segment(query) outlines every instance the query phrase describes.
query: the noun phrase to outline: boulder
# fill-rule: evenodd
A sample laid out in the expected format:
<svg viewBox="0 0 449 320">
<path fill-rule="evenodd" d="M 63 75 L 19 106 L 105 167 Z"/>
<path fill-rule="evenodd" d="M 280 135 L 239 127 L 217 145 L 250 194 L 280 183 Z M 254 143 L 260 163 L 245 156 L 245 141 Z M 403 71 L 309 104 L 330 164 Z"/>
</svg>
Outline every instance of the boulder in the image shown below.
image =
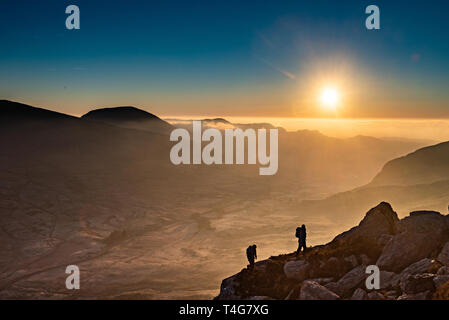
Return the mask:
<svg viewBox="0 0 449 320">
<path fill-rule="evenodd" d="M 449 266 L 449 242 L 447 242 L 438 256 L 437 259 L 440 262 L 444 265 L 447 266 Z"/>
<path fill-rule="evenodd" d="M 357 246 L 362 245 L 375 251 L 384 247 L 377 242 L 381 236 L 386 237 L 383 235 L 394 235 L 396 232 L 397 226 L 396 226 L 399 220 L 397 214 L 393 210 L 390 204 L 383 202 L 377 206 L 368 211 L 368 212 L 358 226 L 351 229 L 337 236 L 332 242 L 336 245 L 341 245 L 343 244 Z"/>
<path fill-rule="evenodd" d="M 357 288 L 354 292 L 351 298 L 351 300 L 367 300 L 367 294 L 363 289 L 359 288 Z"/>
<path fill-rule="evenodd" d="M 398 272 L 402 270 L 414 262 L 430 256 L 437 250 L 440 250 L 449 238 L 449 221 L 448 217 L 442 215 L 434 212 L 419 212 L 414 213 L 400 221 L 397 225 L 397 233 L 385 246 L 376 264 L 380 269 L 389 271 Z"/>
<path fill-rule="evenodd" d="M 314 281 L 306 280 L 308 281 L 304 281 L 301 287 L 300 295 L 300 299 L 303 300 L 338 300 L 339 296 L 325 287 L 321 285 Z"/>
<path fill-rule="evenodd" d="M 355 289 L 359 287 L 365 280 L 367 276 L 365 272 L 366 270 L 366 266 L 360 265 L 350 271 L 341 278 L 336 284 L 336 288 L 334 292 L 338 294 L 338 295 L 342 297 L 346 297 L 351 296 Z"/>
<path fill-rule="evenodd" d="M 399 275 L 392 272 L 385 271 L 381 270 L 383 271 L 380 271 L 380 289 L 386 289 L 390 288 L 395 287 L 398 285 L 400 280 L 400 276 Z"/>
<path fill-rule="evenodd" d="M 401 282 L 401 288 L 404 294 L 415 294 L 427 291 L 431 291 L 431 292 L 435 291 L 435 284 L 433 280 L 435 276 L 434 274 L 429 274 L 425 273 L 427 274 L 410 275 L 405 281 Z"/>
<path fill-rule="evenodd" d="M 433 264 L 433 260 L 426 258 L 425 258 L 413 263 L 403 270 L 399 275 L 401 280 L 407 279 L 409 275 L 412 275 L 426 273 L 431 265 Z"/>
<path fill-rule="evenodd" d="M 308 278 L 309 271 L 310 267 L 310 265 L 307 261 L 303 260 L 299 260 L 295 261 L 292 261 L 285 263 L 283 270 L 287 278 L 296 280 L 300 282 L 303 281 Z"/>
</svg>

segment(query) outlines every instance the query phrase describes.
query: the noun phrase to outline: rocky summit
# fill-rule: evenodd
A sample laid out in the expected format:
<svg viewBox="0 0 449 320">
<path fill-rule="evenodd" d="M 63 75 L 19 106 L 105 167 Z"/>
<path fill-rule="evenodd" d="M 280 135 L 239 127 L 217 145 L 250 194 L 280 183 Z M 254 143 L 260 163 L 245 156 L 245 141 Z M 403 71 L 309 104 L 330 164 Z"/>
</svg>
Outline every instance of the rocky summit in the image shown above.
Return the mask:
<svg viewBox="0 0 449 320">
<path fill-rule="evenodd" d="M 281 299 L 296 300 L 402 300 L 449 299 L 449 216 L 432 211 L 417 211 L 400 220 L 390 204 L 382 202 L 367 213 L 359 225 L 337 236 L 328 244 L 313 247 L 298 256 L 294 253 L 273 256 L 266 260 L 257 262 L 253 270 L 246 269 L 222 281 L 220 293 L 215 299 L 220 300 Z M 379 269 L 379 289 L 367 290 L 366 279 L 371 275 L 365 271 L 369 265 L 376 265 Z"/>
</svg>

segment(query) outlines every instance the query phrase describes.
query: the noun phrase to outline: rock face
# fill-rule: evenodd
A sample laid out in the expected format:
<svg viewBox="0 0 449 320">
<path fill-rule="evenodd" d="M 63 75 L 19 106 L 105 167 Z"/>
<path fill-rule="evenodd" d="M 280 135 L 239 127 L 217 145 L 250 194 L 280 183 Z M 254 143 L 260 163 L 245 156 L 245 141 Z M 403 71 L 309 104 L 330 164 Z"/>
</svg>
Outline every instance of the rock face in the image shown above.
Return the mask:
<svg viewBox="0 0 449 320">
<path fill-rule="evenodd" d="M 324 300 L 349 299 L 354 300 L 417 300 L 434 298 L 439 299 L 449 299 L 449 268 L 448 264 L 449 248 L 449 226 L 448 217 L 432 211 L 423 211 L 413 212 L 406 218 L 399 220 L 396 214 L 388 203 L 383 202 L 369 211 L 359 225 L 341 234 L 328 244 L 311 248 L 298 259 L 294 253 L 273 257 L 265 261 L 258 262 L 254 270 L 243 270 L 238 274 L 223 281 L 220 294 L 216 299 L 249 299 L 256 297 L 279 299 Z M 380 270 L 380 290 L 367 290 L 365 283 L 367 278 L 366 267 L 375 261 Z"/>
<path fill-rule="evenodd" d="M 339 296 L 326 288 L 326 287 L 323 286 L 314 281 L 313 281 L 308 280 L 303 282 L 300 293 L 300 299 L 303 300 L 335 300 L 339 299 Z"/>
<path fill-rule="evenodd" d="M 397 233 L 385 246 L 376 264 L 380 269 L 390 271 L 397 272 L 402 270 L 414 262 L 427 257 L 439 251 L 449 238 L 449 221 L 448 217 L 435 212 L 416 212 L 397 223 L 398 228 Z"/>
</svg>

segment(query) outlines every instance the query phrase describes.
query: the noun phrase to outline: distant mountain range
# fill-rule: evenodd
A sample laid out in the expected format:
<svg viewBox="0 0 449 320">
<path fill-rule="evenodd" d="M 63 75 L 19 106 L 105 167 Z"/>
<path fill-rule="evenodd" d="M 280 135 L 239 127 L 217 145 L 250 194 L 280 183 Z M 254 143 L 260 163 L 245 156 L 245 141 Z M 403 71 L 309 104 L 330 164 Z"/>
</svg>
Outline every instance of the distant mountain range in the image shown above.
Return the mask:
<svg viewBox="0 0 449 320">
<path fill-rule="evenodd" d="M 239 263 L 242 244 L 256 237 L 276 246 L 291 242 L 288 231 L 306 216 L 322 216 L 333 223 L 346 219 L 351 226 L 361 212 L 381 201 L 390 201 L 399 211 L 420 208 L 438 210 L 447 205 L 449 187 L 444 164 L 445 151 L 433 152 L 445 146 L 423 148 L 424 155 L 408 164 L 409 155 L 382 168 L 388 161 L 403 156 L 424 146 L 422 141 L 380 139 L 362 136 L 345 139 L 329 137 L 313 130 L 279 131 L 279 172 L 273 177 L 259 177 L 257 166 L 174 166 L 169 159 L 171 144 L 166 133 L 170 125 L 150 113 L 131 107 L 94 110 L 81 118 L 9 101 L 1 100 L 0 107 L 0 252 L 0 298 L 52 298 L 61 296 L 60 286 L 65 276 L 62 266 L 78 262 L 91 271 L 92 276 L 80 296 L 86 298 L 112 298 L 144 288 L 146 296 L 163 297 L 170 291 L 169 297 L 189 297 L 193 288 L 216 288 L 210 277 L 222 278 Z M 210 119 L 205 122 L 215 126 L 256 127 L 262 124 L 234 124 L 222 119 Z M 391 185 L 397 181 L 421 182 L 425 184 Z M 427 171 L 429 179 L 415 171 L 417 167 Z M 302 200 L 324 198 L 330 194 L 351 189 L 322 200 Z M 435 158 L 433 165 L 425 165 L 428 157 Z M 109 284 L 104 281 L 110 276 L 115 280 Z M 148 272 L 158 281 L 149 281 Z M 197 274 L 198 267 L 207 271 Z M 398 169 L 406 178 L 396 174 Z M 40 295 L 45 286 L 45 296 Z M 174 275 L 180 279 L 174 283 Z M 75 293 L 62 293 L 69 296 Z"/>
<path fill-rule="evenodd" d="M 331 138 L 316 131 L 304 130 L 289 133 L 280 127 L 279 148 L 280 170 L 272 183 L 280 183 L 287 187 L 311 185 L 324 187 L 329 193 L 343 190 L 368 183 L 387 161 L 423 146 L 423 141 L 380 139 L 362 136 L 345 139 Z M 81 150 L 98 140 L 96 145 L 99 151 L 106 146 L 119 145 L 120 137 L 127 136 L 131 141 L 123 149 L 136 147 L 136 142 L 142 138 L 144 132 L 161 135 L 161 137 L 148 136 L 154 147 L 169 149 L 170 143 L 166 137 L 175 126 L 191 129 L 191 120 L 182 122 L 171 119 L 172 125 L 153 114 L 134 107 L 122 107 L 95 109 L 79 118 L 18 103 L 2 100 L 0 104 L 0 112 L 4 121 L 11 132 L 5 132 L 6 140 L 11 140 L 17 130 L 23 135 L 25 132 L 9 125 L 18 121 L 35 122 L 35 126 L 30 133 L 33 140 L 47 132 L 51 136 L 40 139 L 43 145 L 51 141 L 65 138 L 60 147 L 71 148 L 69 137 L 79 136 L 81 140 L 75 143 Z M 243 124 L 234 124 L 222 118 L 204 119 L 203 127 L 234 128 L 275 128 L 270 123 Z M 169 152 L 165 154 L 152 154 L 152 162 L 156 159 L 166 160 Z M 62 120 L 70 121 L 70 125 L 61 127 Z M 50 132 L 57 130 L 59 135 Z M 108 131 L 115 133 L 107 136 Z M 133 134 L 129 129 L 137 130 Z M 46 153 L 52 153 L 47 149 Z"/>
</svg>

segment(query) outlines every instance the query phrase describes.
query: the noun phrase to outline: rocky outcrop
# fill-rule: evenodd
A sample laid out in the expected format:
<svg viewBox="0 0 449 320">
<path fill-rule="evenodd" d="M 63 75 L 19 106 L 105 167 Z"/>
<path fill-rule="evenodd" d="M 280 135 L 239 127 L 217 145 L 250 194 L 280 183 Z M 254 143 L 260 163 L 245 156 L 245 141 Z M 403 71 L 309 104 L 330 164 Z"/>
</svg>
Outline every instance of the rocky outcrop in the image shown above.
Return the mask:
<svg viewBox="0 0 449 320">
<path fill-rule="evenodd" d="M 250 299 L 260 297 L 276 299 L 327 300 L 345 299 L 360 300 L 401 300 L 440 299 L 449 298 L 449 268 L 448 264 L 449 246 L 449 218 L 436 212 L 430 211 L 413 212 L 406 218 L 399 220 L 397 215 L 388 203 L 383 202 L 368 212 L 359 225 L 339 235 L 328 244 L 310 248 L 298 258 L 295 253 L 278 256 L 257 263 L 253 270 L 244 269 L 239 273 L 222 281 L 220 295 L 215 299 Z M 380 289 L 368 290 L 365 283 L 367 278 L 366 267 L 371 264 L 376 264 L 380 270 Z"/>
<path fill-rule="evenodd" d="M 436 212 L 426 211 L 424 212 L 412 212 L 409 216 L 397 223 L 397 233 L 384 247 L 382 253 L 377 261 L 376 265 L 383 270 L 397 272 L 402 270 L 414 262 L 419 260 L 436 254 L 441 250 L 443 246 L 449 239 L 449 218 Z"/>
</svg>

